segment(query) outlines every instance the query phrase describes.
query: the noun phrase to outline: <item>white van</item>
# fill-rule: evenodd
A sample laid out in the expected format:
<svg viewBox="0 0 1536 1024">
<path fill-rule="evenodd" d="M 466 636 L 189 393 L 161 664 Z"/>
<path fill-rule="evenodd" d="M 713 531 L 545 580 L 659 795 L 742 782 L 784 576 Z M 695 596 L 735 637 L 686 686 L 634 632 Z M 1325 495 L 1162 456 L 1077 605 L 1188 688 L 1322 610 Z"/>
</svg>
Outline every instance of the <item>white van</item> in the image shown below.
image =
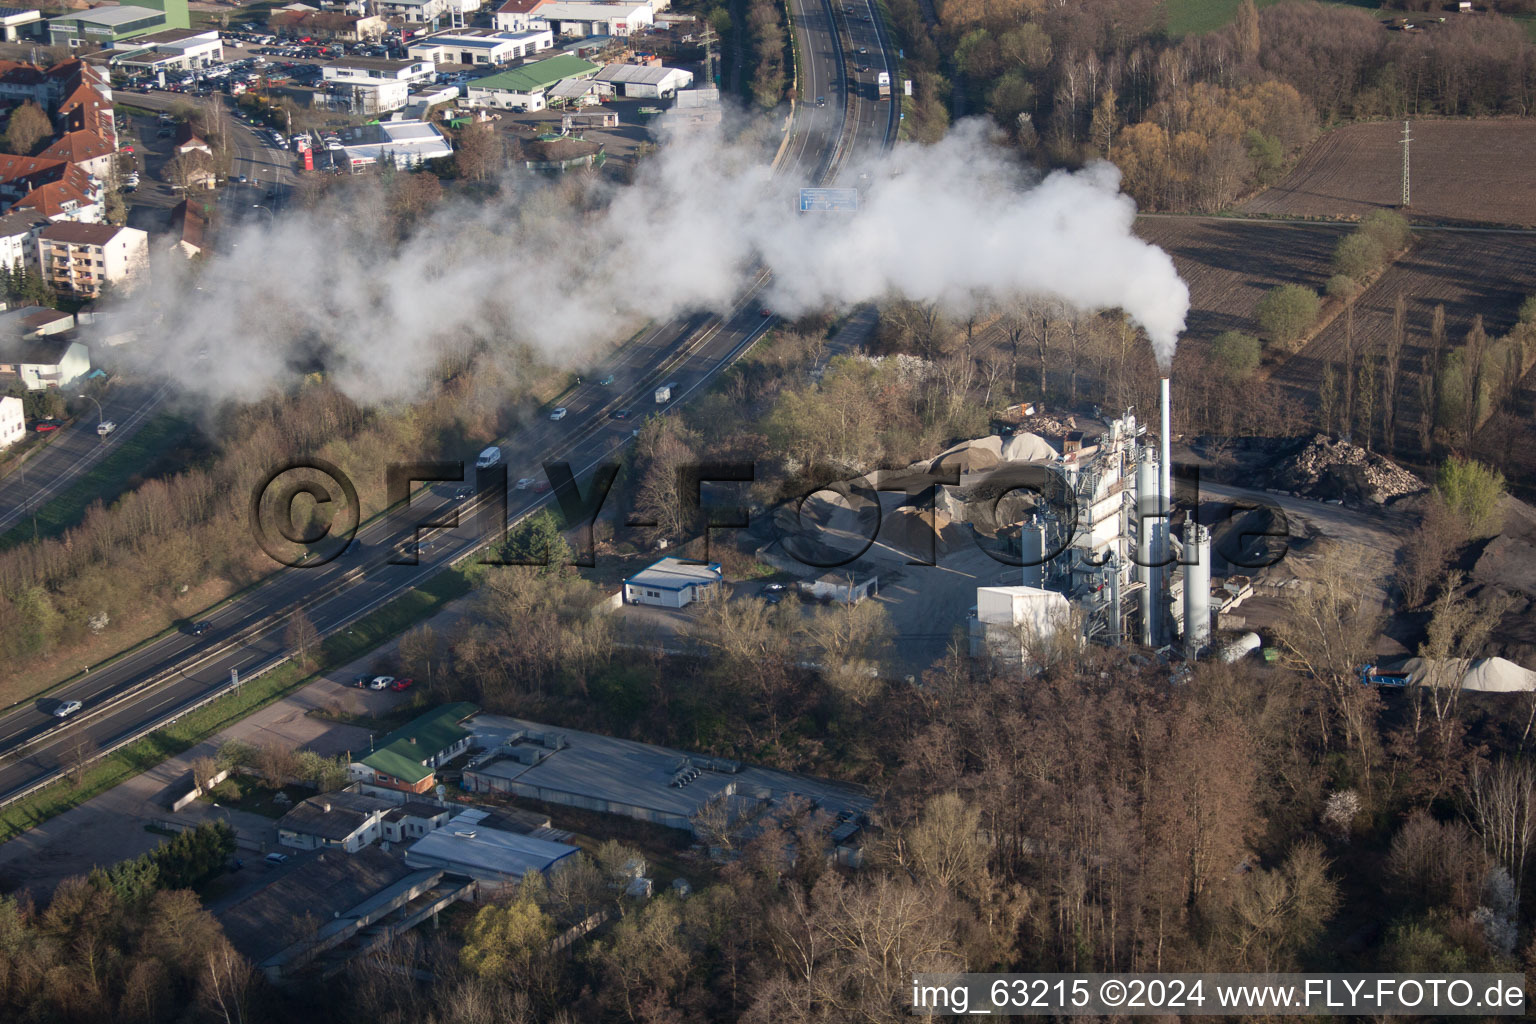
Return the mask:
<svg viewBox="0 0 1536 1024">
<path fill-rule="evenodd" d="M 491 467 L 499 463 L 501 459 L 501 453 L 498 447 L 491 446 L 485 449 L 480 453 L 476 465 L 477 468 L 482 469 Z"/>
</svg>

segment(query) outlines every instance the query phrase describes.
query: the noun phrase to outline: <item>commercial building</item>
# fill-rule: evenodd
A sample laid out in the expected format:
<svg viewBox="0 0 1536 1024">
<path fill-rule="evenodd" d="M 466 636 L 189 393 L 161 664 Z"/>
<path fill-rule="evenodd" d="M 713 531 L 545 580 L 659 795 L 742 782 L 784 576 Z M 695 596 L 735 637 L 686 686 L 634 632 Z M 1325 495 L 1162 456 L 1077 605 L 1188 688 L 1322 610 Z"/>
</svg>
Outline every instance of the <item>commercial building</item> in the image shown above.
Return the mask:
<svg viewBox="0 0 1536 1024">
<path fill-rule="evenodd" d="M 392 801 L 357 793 L 344 791 L 320 795 L 303 800 L 284 815 L 278 822 L 278 842 L 285 846 L 302 850 L 334 848 L 353 854 L 383 836 L 383 817 L 397 807 Z"/>
<path fill-rule="evenodd" d="M 378 14 L 386 19 L 399 18 L 407 23 L 435 25 L 449 13 L 449 0 L 377 0 L 375 6 Z"/>
<path fill-rule="evenodd" d="M 133 70 L 149 71 L 170 70 L 192 70 L 220 63 L 224 58 L 223 42 L 217 30 L 170 29 L 138 37 L 132 40 L 131 46 L 121 49 L 112 56 L 111 65 Z"/>
<path fill-rule="evenodd" d="M 384 814 L 381 824 L 383 841 L 387 843 L 403 843 L 422 837 L 447 824 L 455 812 L 453 808 L 417 800 L 408 800 L 403 804 L 395 806 Z"/>
<path fill-rule="evenodd" d="M 25 38 L 39 38 L 47 33 L 40 10 L 12 7 L 0 7 L 0 41 L 17 42 Z"/>
<path fill-rule="evenodd" d="M 692 72 L 682 69 L 661 66 L 624 63 L 615 63 L 603 67 L 596 77 L 597 81 L 611 84 L 618 88 L 626 98 L 672 98 L 680 91 L 693 85 L 694 77 Z"/>
<path fill-rule="evenodd" d="M 417 120 L 401 119 L 343 129 L 341 147 L 334 156 L 344 168 L 356 173 L 381 163 L 390 163 L 398 169 L 412 169 L 427 161 L 451 156 L 453 148 L 441 130 L 434 124 Z"/>
<path fill-rule="evenodd" d="M 418 60 L 401 61 L 370 58 L 350 58 L 324 66 L 322 74 L 330 92 L 346 96 L 355 113 L 376 114 L 398 110 L 407 104 L 410 92 L 414 84 L 431 76 L 434 66 L 430 61 Z"/>
<path fill-rule="evenodd" d="M 532 112 L 545 109 L 547 91 L 558 83 L 569 80 L 581 80 L 593 78 L 600 69 L 598 65 L 570 55 L 562 55 L 534 62 L 471 82 L 466 89 L 469 105 Z"/>
<path fill-rule="evenodd" d="M 699 564 L 686 562 L 677 558 L 665 557 L 623 581 L 624 603 L 647 605 L 677 609 L 708 596 L 723 580 L 720 563 Z"/>
<path fill-rule="evenodd" d="M 469 748 L 473 734 L 459 724 L 479 710 L 474 704 L 461 702 L 441 706 L 425 713 L 383 738 L 371 753 L 351 765 L 351 776 L 365 785 L 416 794 L 427 792 L 434 786 L 436 769 Z"/>
<path fill-rule="evenodd" d="M 25 435 L 25 424 L 24 405 L 20 397 L 8 396 L 0 397 L 0 449 L 6 448 L 21 440 Z"/>
<path fill-rule="evenodd" d="M 21 336 L 0 334 L 0 389 L 13 380 L 17 380 L 30 391 L 66 386 L 90 372 L 89 350 L 85 344 L 62 334 Z"/>
<path fill-rule="evenodd" d="M 654 8 L 648 3 L 597 3 L 553 1 L 546 0 L 535 8 L 531 15 L 531 26 L 540 22 L 558 35 L 574 37 L 601 35 L 628 37 L 654 24 Z"/>
<path fill-rule="evenodd" d="M 476 808 L 464 811 L 408 848 L 404 856 L 406 866 L 423 869 L 440 869 L 448 873 L 476 879 L 483 895 L 490 895 L 500 888 L 517 884 L 530 872 L 546 873 L 579 852 L 577 847 L 506 828 L 495 813 L 487 809 Z"/>
<path fill-rule="evenodd" d="M 148 265 L 148 234 L 141 229 L 97 224 L 75 223 L 55 223 L 42 230 L 38 236 L 40 269 L 44 281 L 60 292 L 80 298 L 95 298 L 101 296 L 104 285 L 126 285 Z"/>
<path fill-rule="evenodd" d="M 47 19 L 47 30 L 51 45 L 75 48 L 110 48 L 121 42 L 169 29 L 189 29 L 190 21 L 187 0 L 140 0 L 134 5 L 104 6 Z"/>
<path fill-rule="evenodd" d="M 306 36 L 327 41 L 359 42 L 378 39 L 384 35 L 388 27 L 383 18 L 368 14 L 349 14 L 337 12 L 275 9 L 268 16 L 268 29 L 276 35 L 295 38 Z"/>
<path fill-rule="evenodd" d="M 407 49 L 408 56 L 414 60 L 430 61 L 435 64 L 500 65 L 553 47 L 553 35 L 547 29 L 543 31 L 499 34 L 441 33 L 412 42 Z"/>
</svg>

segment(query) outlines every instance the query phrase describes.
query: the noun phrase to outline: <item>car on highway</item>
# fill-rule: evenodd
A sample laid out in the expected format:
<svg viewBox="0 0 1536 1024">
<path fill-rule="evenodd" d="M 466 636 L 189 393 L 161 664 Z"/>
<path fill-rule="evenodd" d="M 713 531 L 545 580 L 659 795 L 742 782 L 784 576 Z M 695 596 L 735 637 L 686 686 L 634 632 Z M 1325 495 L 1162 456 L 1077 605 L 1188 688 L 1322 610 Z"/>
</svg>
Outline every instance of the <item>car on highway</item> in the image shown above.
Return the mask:
<svg viewBox="0 0 1536 1024">
<path fill-rule="evenodd" d="M 472 496 L 474 492 L 472 487 L 465 486 L 457 489 L 453 495 L 454 500 L 462 501 Z"/>
<path fill-rule="evenodd" d="M 515 484 L 514 489 L 518 491 L 523 491 L 528 489 L 532 486 L 534 482 L 533 478 L 519 478 Z"/>
<path fill-rule="evenodd" d="M 549 418 L 553 421 L 558 421 L 563 420 L 566 416 L 568 411 L 566 407 L 556 407 L 550 414 Z"/>
<path fill-rule="evenodd" d="M 816 107 L 821 108 L 826 106 L 826 100 L 824 96 L 817 96 L 815 102 Z"/>
<path fill-rule="evenodd" d="M 236 175 L 233 180 L 237 183 L 242 184 L 246 184 L 248 180 L 247 176 L 243 175 Z"/>
<path fill-rule="evenodd" d="M 370 682 L 368 688 L 372 690 L 385 690 L 395 682 L 395 677 L 383 675 L 372 678 Z"/>
<path fill-rule="evenodd" d="M 200 621 L 191 625 L 189 632 L 194 636 L 203 636 L 211 627 L 211 623 L 204 621 Z"/>
<path fill-rule="evenodd" d="M 98 424 L 97 431 L 98 435 L 104 437 L 115 431 L 116 425 L 114 421 L 104 421 Z"/>
<path fill-rule="evenodd" d="M 761 318 L 768 318 L 773 315 L 772 311 L 767 307 L 762 307 L 759 312 Z"/>
<path fill-rule="evenodd" d="M 632 416 L 632 412 L 628 409 L 616 409 L 609 414 L 609 418 L 615 420 L 627 420 Z"/>
<path fill-rule="evenodd" d="M 597 381 L 600 386 L 610 386 L 614 384 L 615 379 L 614 375 L 610 374 Z"/>
<path fill-rule="evenodd" d="M 82 710 L 83 704 L 77 700 L 70 700 L 61 703 L 54 709 L 52 713 L 54 717 L 62 719 L 70 716 Z"/>
<path fill-rule="evenodd" d="M 389 688 L 395 692 L 403 692 L 409 689 L 413 686 L 414 682 L 413 678 L 402 678 L 395 681 Z"/>
</svg>

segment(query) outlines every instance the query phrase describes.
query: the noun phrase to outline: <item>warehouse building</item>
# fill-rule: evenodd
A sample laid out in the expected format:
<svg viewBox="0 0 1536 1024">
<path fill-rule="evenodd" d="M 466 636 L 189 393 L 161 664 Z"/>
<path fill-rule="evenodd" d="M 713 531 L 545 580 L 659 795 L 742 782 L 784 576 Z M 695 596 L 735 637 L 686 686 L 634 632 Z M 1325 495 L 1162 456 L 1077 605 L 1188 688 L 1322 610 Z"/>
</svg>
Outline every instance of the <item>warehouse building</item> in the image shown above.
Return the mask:
<svg viewBox="0 0 1536 1024">
<path fill-rule="evenodd" d="M 570 55 L 562 55 L 538 61 L 470 82 L 467 87 L 468 105 L 526 112 L 541 111 L 547 106 L 546 94 L 554 86 L 563 81 L 591 79 L 600 70 L 599 65 Z"/>
<path fill-rule="evenodd" d="M 516 885 L 530 872 L 547 873 L 557 865 L 579 853 L 577 847 L 506 828 L 495 812 L 481 807 L 462 812 L 409 847 L 404 856 L 406 866 L 419 869 L 437 869 L 476 880 L 483 895 L 491 896 L 504 887 Z"/>
<path fill-rule="evenodd" d="M 694 79 L 693 73 L 687 70 L 654 65 L 618 63 L 605 66 L 596 77 L 596 81 L 614 85 L 626 98 L 672 98 L 681 90 L 691 86 Z"/>
</svg>

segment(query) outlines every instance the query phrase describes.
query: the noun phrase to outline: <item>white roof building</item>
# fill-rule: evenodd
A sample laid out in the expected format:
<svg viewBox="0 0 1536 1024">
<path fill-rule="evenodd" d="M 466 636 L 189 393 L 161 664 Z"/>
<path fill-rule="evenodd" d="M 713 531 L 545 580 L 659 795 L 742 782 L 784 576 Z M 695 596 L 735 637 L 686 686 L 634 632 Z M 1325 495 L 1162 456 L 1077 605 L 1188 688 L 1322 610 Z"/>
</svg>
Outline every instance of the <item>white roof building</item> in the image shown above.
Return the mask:
<svg viewBox="0 0 1536 1024">
<path fill-rule="evenodd" d="M 624 601 L 631 604 L 643 604 L 673 608 L 680 608 L 705 597 L 710 589 L 718 585 L 723 578 L 720 563 L 697 564 L 685 562 L 675 557 L 665 557 L 623 581 Z"/>
<path fill-rule="evenodd" d="M 486 820 L 492 813 L 483 809 L 470 809 L 459 814 L 409 847 L 404 856 L 405 865 L 414 868 L 439 868 L 495 885 L 517 883 L 530 871 L 545 872 L 579 852 L 576 847 L 529 835 L 486 826 Z"/>
<path fill-rule="evenodd" d="M 624 96 L 634 98 L 672 98 L 679 91 L 692 85 L 695 76 L 690 71 L 658 65 L 647 65 L 617 63 L 606 65 L 596 76 L 597 81 L 610 83 L 621 89 Z"/>
<path fill-rule="evenodd" d="M 399 169 L 413 168 L 426 161 L 449 156 L 453 151 L 451 144 L 436 125 L 422 121 L 401 119 L 345 129 L 342 134 L 342 161 L 344 166 L 349 163 L 354 172 L 374 163 L 390 161 Z"/>
<path fill-rule="evenodd" d="M 533 22 L 542 22 L 562 36 L 612 35 L 627 36 L 653 24 L 654 12 L 649 3 L 609 3 L 556 2 L 539 4 L 532 13 Z"/>
</svg>

